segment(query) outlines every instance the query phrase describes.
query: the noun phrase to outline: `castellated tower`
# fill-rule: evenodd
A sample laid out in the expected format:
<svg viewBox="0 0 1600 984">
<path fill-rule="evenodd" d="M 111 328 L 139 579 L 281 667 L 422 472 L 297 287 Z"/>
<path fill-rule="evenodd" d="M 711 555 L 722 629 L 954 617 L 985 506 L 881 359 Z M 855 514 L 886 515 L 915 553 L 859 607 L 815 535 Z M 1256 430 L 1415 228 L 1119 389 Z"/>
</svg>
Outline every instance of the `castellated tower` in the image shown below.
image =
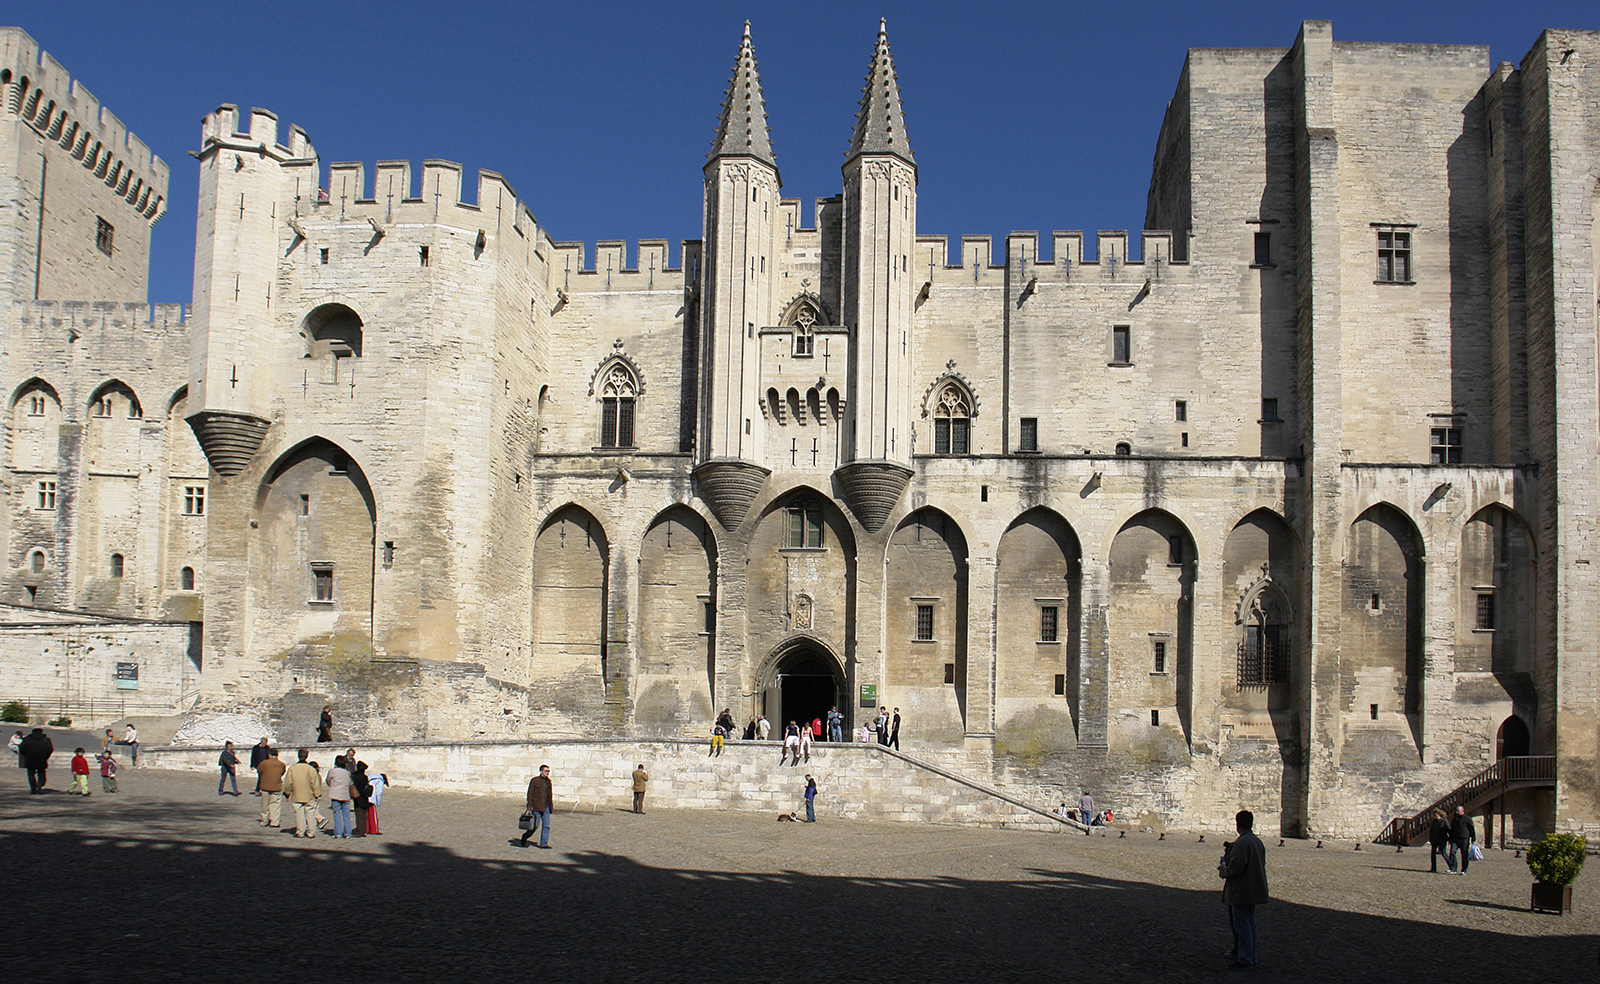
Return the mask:
<svg viewBox="0 0 1600 984">
<path fill-rule="evenodd" d="M 774 295 L 776 233 L 781 182 L 771 146 L 766 110 L 747 21 L 712 149 L 704 171 L 704 256 L 701 293 L 702 335 L 701 352 L 702 408 L 695 474 L 703 496 L 725 528 L 737 529 L 770 470 L 757 462 L 764 444 L 765 418 L 759 410 L 760 376 L 759 328 L 775 323 L 777 301 Z"/>
<path fill-rule="evenodd" d="M 838 477 L 855 513 L 869 533 L 881 528 L 913 475 L 909 372 L 913 310 L 913 282 L 909 267 L 915 243 L 917 169 L 905 130 L 901 100 L 884 22 L 880 28 L 844 172 L 843 322 L 854 329 L 849 399 L 853 411 Z"/>
</svg>

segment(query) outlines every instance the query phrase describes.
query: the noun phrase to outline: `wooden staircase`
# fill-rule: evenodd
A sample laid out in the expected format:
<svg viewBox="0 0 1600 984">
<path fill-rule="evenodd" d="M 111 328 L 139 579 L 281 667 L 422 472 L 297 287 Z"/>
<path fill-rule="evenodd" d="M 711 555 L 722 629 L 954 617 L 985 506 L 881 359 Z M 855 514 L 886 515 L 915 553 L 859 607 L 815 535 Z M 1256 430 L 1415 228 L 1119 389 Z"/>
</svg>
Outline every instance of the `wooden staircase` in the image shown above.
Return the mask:
<svg viewBox="0 0 1600 984">
<path fill-rule="evenodd" d="M 1477 807 L 1512 790 L 1530 788 L 1554 788 L 1556 779 L 1556 756 L 1519 756 L 1502 759 L 1413 816 L 1393 818 L 1374 842 L 1380 844 L 1410 845 L 1427 840 L 1432 813 L 1441 809 L 1447 817 L 1453 815 L 1457 807 L 1464 807 L 1469 814 Z"/>
</svg>

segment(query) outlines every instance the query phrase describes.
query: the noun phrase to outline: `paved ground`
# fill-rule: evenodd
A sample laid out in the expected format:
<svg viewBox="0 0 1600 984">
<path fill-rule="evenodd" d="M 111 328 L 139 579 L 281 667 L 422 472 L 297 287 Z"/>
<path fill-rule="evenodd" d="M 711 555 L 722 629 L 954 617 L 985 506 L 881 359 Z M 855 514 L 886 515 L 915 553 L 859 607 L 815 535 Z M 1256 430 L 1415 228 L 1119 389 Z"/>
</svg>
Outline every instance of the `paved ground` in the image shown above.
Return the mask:
<svg viewBox="0 0 1600 984">
<path fill-rule="evenodd" d="M 0 768 L 0 847 L 10 903 L 0 955 L 9 977 L 42 981 L 318 980 L 439 982 L 443 980 L 636 981 L 1012 982 L 1065 980 L 1186 981 L 1236 977 L 1218 954 L 1229 941 L 1214 866 L 1220 845 L 1177 834 L 1095 837 L 827 819 L 813 825 L 779 823 L 762 813 L 621 810 L 628 792 L 595 812 L 557 813 L 549 851 L 510 847 L 520 803 L 392 789 L 381 815 L 382 838 L 304 841 L 257 827 L 258 798 L 216 797 L 214 776 L 124 769 L 120 794 L 89 797 L 28 796 L 22 771 Z M 1466 877 L 1427 874 L 1427 853 L 1291 841 L 1282 848 L 1267 840 L 1275 902 L 1262 912 L 1262 967 L 1244 976 L 1281 980 L 1342 981 L 1593 980 L 1600 957 L 1600 861 L 1578 881 L 1571 916 L 1527 912 L 1530 878 L 1524 862 L 1494 851 Z M 65 760 L 51 783 L 65 787 Z"/>
</svg>

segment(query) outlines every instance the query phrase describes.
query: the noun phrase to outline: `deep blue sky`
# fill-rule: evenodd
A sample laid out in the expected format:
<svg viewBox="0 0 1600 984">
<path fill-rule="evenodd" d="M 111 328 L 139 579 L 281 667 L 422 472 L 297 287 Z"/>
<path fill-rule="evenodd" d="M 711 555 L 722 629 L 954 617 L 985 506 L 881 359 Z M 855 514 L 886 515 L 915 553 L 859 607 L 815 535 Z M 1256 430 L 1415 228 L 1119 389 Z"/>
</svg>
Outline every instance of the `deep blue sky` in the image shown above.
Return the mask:
<svg viewBox="0 0 1600 984">
<path fill-rule="evenodd" d="M 0 18 L 13 18 L 172 166 L 169 213 L 156 227 L 150 299 L 187 302 L 191 295 L 196 184 L 199 119 L 222 102 L 263 107 L 306 129 L 324 162 L 440 158 L 502 172 L 554 239 L 699 238 L 700 175 L 746 17 L 752 28 L 785 195 L 807 202 L 839 192 L 842 161 L 881 15 L 886 17 L 919 173 L 919 232 L 950 235 L 1141 227 L 1155 136 L 1189 47 L 1288 47 L 1302 19 L 1331 19 L 1336 40 L 1488 44 L 1493 61 L 1520 61 L 1544 27 L 1600 29 L 1600 4 L 1585 2 L 1216 3 L 1194 2 L 987 4 L 979 2 L 777 3 L 348 3 L 235 5 L 220 3 L 111 4 L 66 2 L 13 7 Z"/>
</svg>

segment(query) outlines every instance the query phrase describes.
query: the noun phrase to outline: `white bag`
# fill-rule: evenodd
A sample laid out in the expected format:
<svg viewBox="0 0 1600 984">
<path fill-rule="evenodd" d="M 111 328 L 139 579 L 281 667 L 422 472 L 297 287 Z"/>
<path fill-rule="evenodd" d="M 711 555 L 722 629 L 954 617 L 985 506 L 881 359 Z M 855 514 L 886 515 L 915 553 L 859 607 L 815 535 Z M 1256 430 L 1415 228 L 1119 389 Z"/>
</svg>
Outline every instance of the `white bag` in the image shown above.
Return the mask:
<svg viewBox="0 0 1600 984">
<path fill-rule="evenodd" d="M 1480 861 L 1484 860 L 1484 855 L 1480 846 L 1475 842 L 1470 844 L 1468 851 L 1468 857 L 1473 861 Z"/>
</svg>

